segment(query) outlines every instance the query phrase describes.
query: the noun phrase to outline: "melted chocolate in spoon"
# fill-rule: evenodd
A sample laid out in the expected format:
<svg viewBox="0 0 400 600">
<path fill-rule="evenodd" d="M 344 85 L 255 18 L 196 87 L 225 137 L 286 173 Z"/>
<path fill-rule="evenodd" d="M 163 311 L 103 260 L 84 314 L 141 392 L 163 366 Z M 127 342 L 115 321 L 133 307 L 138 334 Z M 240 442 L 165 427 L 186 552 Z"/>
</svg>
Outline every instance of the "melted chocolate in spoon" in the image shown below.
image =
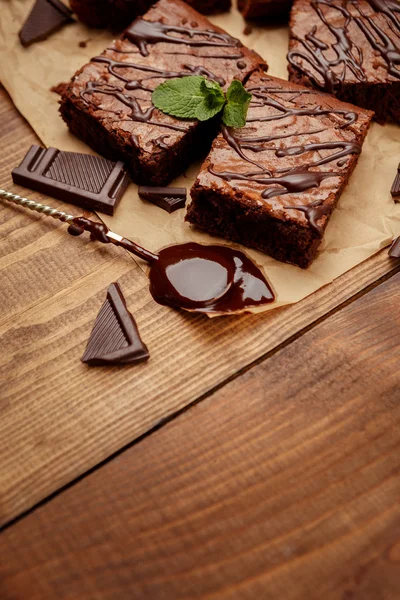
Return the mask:
<svg viewBox="0 0 400 600">
<path fill-rule="evenodd" d="M 261 271 L 244 253 L 230 247 L 215 245 L 204 245 L 192 242 L 167 247 L 154 254 L 126 238 L 117 239 L 107 237 L 109 230 L 104 224 L 94 222 L 84 217 L 78 217 L 73 220 L 75 227 L 90 232 L 92 240 L 97 240 L 103 243 L 113 242 L 150 263 L 150 291 L 155 301 L 161 304 L 196 312 L 223 314 L 232 313 L 260 306 L 274 301 L 275 297 L 269 284 Z"/>
</svg>

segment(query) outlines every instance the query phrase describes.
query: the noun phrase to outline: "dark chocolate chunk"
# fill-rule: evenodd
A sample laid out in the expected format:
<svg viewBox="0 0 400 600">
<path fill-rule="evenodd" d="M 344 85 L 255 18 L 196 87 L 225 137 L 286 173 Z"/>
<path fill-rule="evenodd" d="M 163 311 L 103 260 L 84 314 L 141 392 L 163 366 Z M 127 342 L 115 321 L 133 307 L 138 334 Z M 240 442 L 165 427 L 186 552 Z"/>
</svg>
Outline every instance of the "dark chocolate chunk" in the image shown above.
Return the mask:
<svg viewBox="0 0 400 600">
<path fill-rule="evenodd" d="M 43 40 L 66 24 L 74 22 L 71 16 L 73 12 L 58 0 L 36 0 L 34 5 L 24 24 L 19 33 L 19 38 L 22 45 L 26 47 L 35 42 Z"/>
<path fill-rule="evenodd" d="M 396 176 L 391 188 L 391 194 L 392 196 L 395 200 L 395 202 L 400 202 L 400 165 L 399 163 Z"/>
<path fill-rule="evenodd" d="M 395 239 L 389 249 L 388 253 L 390 257 L 395 258 L 400 258 L 400 237 L 396 238 L 398 239 Z"/>
<path fill-rule="evenodd" d="M 84 354 L 80 360 L 92 366 L 121 365 L 132 364 L 149 359 L 148 349 L 142 341 L 135 321 L 132 315 L 127 309 L 124 297 L 118 283 L 113 283 L 108 287 L 107 298 L 97 317 Z"/>
<path fill-rule="evenodd" d="M 91 155 L 61 151 L 54 148 L 44 149 L 37 145 L 33 145 L 19 166 L 12 171 L 13 182 L 69 203 L 76 204 L 82 207 L 112 215 L 130 181 L 123 162 L 115 162 Z"/>
<path fill-rule="evenodd" d="M 186 188 L 162 187 L 140 186 L 138 192 L 140 198 L 149 201 L 170 213 L 174 212 L 176 210 L 185 206 L 187 193 Z"/>
</svg>

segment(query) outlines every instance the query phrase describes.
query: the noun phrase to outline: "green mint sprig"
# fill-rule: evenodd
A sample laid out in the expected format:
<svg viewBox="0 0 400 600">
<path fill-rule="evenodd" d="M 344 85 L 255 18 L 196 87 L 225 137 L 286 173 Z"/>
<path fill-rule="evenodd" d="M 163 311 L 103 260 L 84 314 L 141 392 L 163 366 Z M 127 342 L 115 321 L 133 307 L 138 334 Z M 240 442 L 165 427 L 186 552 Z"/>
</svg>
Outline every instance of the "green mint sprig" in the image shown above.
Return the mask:
<svg viewBox="0 0 400 600">
<path fill-rule="evenodd" d="M 219 84 L 202 76 L 187 76 L 166 81 L 158 86 L 153 92 L 152 97 L 153 105 L 162 112 L 183 119 L 196 119 L 200 121 L 206 121 L 222 111 L 222 122 L 229 127 L 243 127 L 246 122 L 247 111 L 252 95 L 246 91 L 241 82 L 237 80 L 232 81 L 225 95 Z"/>
</svg>

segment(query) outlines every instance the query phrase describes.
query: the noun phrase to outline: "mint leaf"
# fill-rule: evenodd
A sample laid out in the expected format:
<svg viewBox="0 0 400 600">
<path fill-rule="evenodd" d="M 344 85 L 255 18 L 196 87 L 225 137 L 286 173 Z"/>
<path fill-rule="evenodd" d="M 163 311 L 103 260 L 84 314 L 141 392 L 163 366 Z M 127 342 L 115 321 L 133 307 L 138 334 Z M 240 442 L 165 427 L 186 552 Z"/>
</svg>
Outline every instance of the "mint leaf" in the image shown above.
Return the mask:
<svg viewBox="0 0 400 600">
<path fill-rule="evenodd" d="M 227 102 L 224 108 L 222 119 L 224 124 L 229 127 L 245 127 L 247 112 L 252 95 L 246 91 L 241 82 L 237 80 L 233 80 L 228 89 L 226 94 Z"/>
<path fill-rule="evenodd" d="M 197 112 L 196 116 L 198 120 L 203 121 L 210 119 L 221 111 L 225 103 L 225 96 L 219 84 L 215 82 L 204 79 L 201 85 L 201 90 L 203 94 L 203 102 L 199 103 L 197 107 Z"/>
<path fill-rule="evenodd" d="M 204 91 L 202 91 L 202 85 L 205 80 L 203 76 L 190 76 L 186 77 L 171 79 L 161 84 L 153 91 L 152 100 L 154 106 L 163 112 L 177 117 L 191 119 L 197 118 L 197 111 L 198 107 L 204 100 Z"/>
<path fill-rule="evenodd" d="M 251 97 L 250 93 L 245 90 L 240 81 L 234 80 L 227 91 L 226 98 L 219 84 L 202 76 L 188 76 L 168 80 L 161 84 L 153 91 L 152 98 L 153 105 L 162 112 L 183 119 L 196 119 L 200 121 L 211 119 L 223 109 L 223 115 L 222 119 L 225 125 L 232 127 L 241 127 L 245 125 L 247 111 Z"/>
</svg>

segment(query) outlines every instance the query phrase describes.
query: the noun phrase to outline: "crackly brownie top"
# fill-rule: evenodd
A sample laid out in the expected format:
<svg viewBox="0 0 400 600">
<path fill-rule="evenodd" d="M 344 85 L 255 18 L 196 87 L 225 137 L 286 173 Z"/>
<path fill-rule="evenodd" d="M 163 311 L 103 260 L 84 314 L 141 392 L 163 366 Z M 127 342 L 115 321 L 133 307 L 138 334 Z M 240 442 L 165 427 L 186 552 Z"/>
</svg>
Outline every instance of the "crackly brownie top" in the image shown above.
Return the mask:
<svg viewBox="0 0 400 600">
<path fill-rule="evenodd" d="M 246 87 L 253 95 L 248 112 L 246 126 L 240 129 L 225 128 L 215 141 L 198 177 L 198 184 L 211 190 L 217 190 L 225 196 L 226 201 L 237 201 L 245 204 L 249 210 L 269 213 L 278 218 L 310 226 L 321 236 L 327 219 L 339 194 L 355 156 L 361 152 L 361 145 L 372 115 L 369 111 L 342 102 L 331 96 L 301 86 L 259 73 L 253 73 Z"/>
<path fill-rule="evenodd" d="M 131 143 L 138 148 L 151 152 L 157 147 L 164 148 L 172 145 L 198 122 L 189 120 L 183 121 L 164 114 L 153 107 L 150 94 L 158 85 L 167 79 L 192 75 L 203 75 L 218 82 L 223 86 L 228 86 L 233 78 L 242 80 L 263 61 L 258 55 L 243 47 L 240 42 L 212 24 L 183 2 L 160 0 L 144 17 L 136 19 L 120 39 L 113 42 L 101 56 L 95 57 L 77 73 L 64 94 L 80 103 L 82 109 L 91 113 L 109 130 L 114 130 L 116 135 L 124 138 L 124 143 L 131 135 Z"/>
<path fill-rule="evenodd" d="M 394 0 L 295 0 L 291 15 L 290 32 L 290 48 L 288 56 L 289 63 L 310 78 L 317 87 L 333 93 L 344 83 L 383 83 L 396 81 L 400 83 L 400 1 Z"/>
</svg>

